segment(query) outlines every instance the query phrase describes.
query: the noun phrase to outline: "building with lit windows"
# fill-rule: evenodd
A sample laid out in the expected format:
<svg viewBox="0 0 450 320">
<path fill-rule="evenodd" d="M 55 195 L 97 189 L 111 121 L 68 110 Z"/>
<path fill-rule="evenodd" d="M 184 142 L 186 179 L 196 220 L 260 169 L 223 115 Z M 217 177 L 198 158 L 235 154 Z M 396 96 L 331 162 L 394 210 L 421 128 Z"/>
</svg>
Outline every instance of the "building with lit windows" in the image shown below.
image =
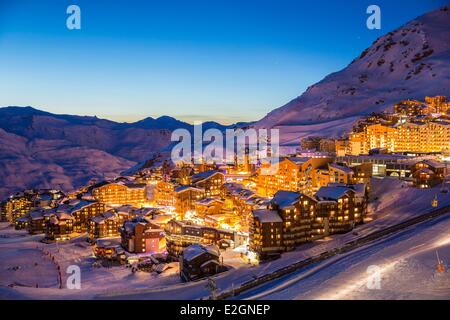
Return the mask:
<svg viewBox="0 0 450 320">
<path fill-rule="evenodd" d="M 175 188 L 175 211 L 183 217 L 188 211 L 195 210 L 195 201 L 205 198 L 205 190 L 193 186 L 187 185 L 183 185 Z"/>
<path fill-rule="evenodd" d="M 156 186 L 154 192 L 154 201 L 158 206 L 162 206 L 173 207 L 175 204 L 175 186 L 172 182 L 166 181 L 161 181 L 156 184 Z"/>
<path fill-rule="evenodd" d="M 283 240 L 282 241 L 283 233 L 283 221 L 276 210 L 261 209 L 253 211 L 253 224 L 251 225 L 249 239 L 249 248 L 252 252 L 257 253 L 258 257 L 263 260 L 272 256 L 277 256 L 280 252 L 284 251 Z"/>
<path fill-rule="evenodd" d="M 333 159 L 326 157 L 314 158 L 290 157 L 281 159 L 279 162 L 271 164 L 262 164 L 261 168 L 259 169 L 256 188 L 259 195 L 270 197 L 275 195 L 280 190 L 297 192 L 298 191 L 308 194 L 313 194 L 320 186 L 320 181 L 317 169 L 325 166 L 333 161 Z"/>
<path fill-rule="evenodd" d="M 91 242 L 97 239 L 103 238 L 116 237 L 120 236 L 119 229 L 128 218 L 126 215 L 120 214 L 113 210 L 111 210 L 104 213 L 98 215 L 89 219 L 88 235 Z"/>
<path fill-rule="evenodd" d="M 227 246 L 231 244 L 231 242 L 235 242 L 237 234 L 233 231 L 217 229 L 213 227 L 204 226 L 195 224 L 189 221 L 182 221 L 172 220 L 167 224 L 165 229 L 166 245 L 167 251 L 171 257 L 178 257 L 183 251 L 187 247 L 193 244 L 216 244 L 220 246 Z"/>
<path fill-rule="evenodd" d="M 12 196 L 4 201 L 0 206 L 0 211 L 1 221 L 15 222 L 18 219 L 23 217 L 30 212 L 33 207 L 33 203 L 30 198 L 23 193 L 19 193 L 13 196 Z"/>
<path fill-rule="evenodd" d="M 315 196 L 309 196 L 299 192 L 283 191 L 277 192 L 267 208 L 253 211 L 253 220 L 250 230 L 250 249 L 260 259 L 264 259 L 282 252 L 293 250 L 300 244 L 312 241 L 332 234 L 349 232 L 356 225 L 362 223 L 367 210 L 367 186 L 363 184 L 351 185 L 336 183 L 319 189 Z"/>
<path fill-rule="evenodd" d="M 130 220 L 125 221 L 120 230 L 122 247 L 127 251 L 131 253 L 143 253 L 162 252 L 165 247 L 164 231 L 156 225 L 152 223 L 147 219 L 139 217 L 137 217 Z"/>
<path fill-rule="evenodd" d="M 435 97 L 425 97 L 425 102 L 432 107 L 434 112 L 443 114 L 447 114 L 450 109 L 450 102 L 448 101 L 446 96 L 437 96 Z"/>
<path fill-rule="evenodd" d="M 446 164 L 442 163 L 432 160 L 423 160 L 412 165 L 411 170 L 413 179 L 413 183 L 415 187 L 422 188 L 431 188 L 436 185 L 440 184 L 444 181 L 446 173 Z"/>
<path fill-rule="evenodd" d="M 141 206 L 147 202 L 146 185 L 144 184 L 131 183 L 119 181 L 120 182 L 105 182 L 95 185 L 90 188 L 92 195 L 97 201 L 105 204 L 113 206 L 130 204 L 131 205 Z"/>
<path fill-rule="evenodd" d="M 52 241 L 59 241 L 70 240 L 71 235 L 74 231 L 74 217 L 69 213 L 65 210 L 58 209 L 55 214 L 51 214 L 48 221 L 45 226 L 46 230 L 45 231 L 45 239 Z"/>
<path fill-rule="evenodd" d="M 224 175 L 222 172 L 215 170 L 212 170 L 203 172 L 196 174 L 191 177 L 191 184 L 197 188 L 205 190 L 205 197 L 209 197 L 220 196 L 222 191 L 222 186 L 224 183 Z"/>
<path fill-rule="evenodd" d="M 352 155 L 358 155 L 369 154 L 372 149 L 384 149 L 391 153 L 400 152 L 415 152 L 422 153 L 447 152 L 450 148 L 450 121 L 443 119 L 434 119 L 426 121 L 407 121 L 391 125 L 377 124 L 366 126 L 361 132 L 354 132 L 349 135 L 349 145 L 347 150 L 347 154 Z"/>
</svg>

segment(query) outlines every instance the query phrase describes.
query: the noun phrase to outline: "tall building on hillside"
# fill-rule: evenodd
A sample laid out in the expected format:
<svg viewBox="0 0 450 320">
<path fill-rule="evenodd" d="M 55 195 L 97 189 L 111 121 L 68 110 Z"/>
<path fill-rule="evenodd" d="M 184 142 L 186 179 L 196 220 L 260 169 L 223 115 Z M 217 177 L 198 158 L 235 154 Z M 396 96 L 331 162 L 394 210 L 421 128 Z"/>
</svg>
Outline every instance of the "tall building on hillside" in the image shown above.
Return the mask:
<svg viewBox="0 0 450 320">
<path fill-rule="evenodd" d="M 450 150 L 450 121 L 443 121 L 415 122 L 408 122 L 392 126 L 387 126 L 379 124 L 366 127 L 364 131 L 350 134 L 349 143 L 349 154 L 353 155 L 368 154 L 373 149 L 385 149 L 389 152 L 418 152 L 422 153 L 441 152 Z"/>
</svg>

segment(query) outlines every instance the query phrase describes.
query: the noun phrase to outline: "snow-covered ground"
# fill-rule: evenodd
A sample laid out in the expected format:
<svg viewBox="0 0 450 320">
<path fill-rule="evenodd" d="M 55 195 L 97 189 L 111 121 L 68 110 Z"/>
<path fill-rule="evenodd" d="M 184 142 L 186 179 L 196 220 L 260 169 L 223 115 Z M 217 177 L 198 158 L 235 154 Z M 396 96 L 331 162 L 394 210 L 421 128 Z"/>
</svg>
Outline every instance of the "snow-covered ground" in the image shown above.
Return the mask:
<svg viewBox="0 0 450 320">
<path fill-rule="evenodd" d="M 436 220 L 418 225 L 370 245 L 364 247 L 343 256 L 339 256 L 296 273 L 269 283 L 240 297 L 250 299 L 344 299 L 348 300 L 365 299 L 450 299 L 450 270 L 443 273 L 437 273 L 437 251 L 447 269 L 450 262 L 450 214 Z M 374 277 L 374 270 L 378 273 L 379 277 Z"/>
<path fill-rule="evenodd" d="M 119 292 L 123 290 L 136 289 L 146 289 L 156 286 L 167 286 L 180 283 L 178 272 L 167 271 L 160 275 L 143 272 L 132 273 L 130 268 L 123 266 L 116 266 L 107 268 L 93 266 L 95 259 L 92 252 L 92 248 L 86 241 L 86 237 L 81 237 L 62 243 L 44 244 L 40 242 L 42 235 L 30 236 L 24 231 L 17 231 L 5 223 L 0 223 L 0 298 L 63 299 L 71 299 L 92 298 L 96 295 L 108 292 Z M 69 265 L 75 265 L 81 268 L 81 290 L 70 290 L 65 288 L 67 277 L 66 270 Z M 62 284 L 64 289 L 60 289 L 59 270 L 61 271 Z"/>
<path fill-rule="evenodd" d="M 65 266 L 70 262 L 81 263 L 82 273 L 82 290 L 74 290 L 51 288 L 35 288 L 19 287 L 9 288 L 0 283 L 0 297 L 41 299 L 39 298 L 64 299 L 96 298 L 129 299 L 201 299 L 209 296 L 210 292 L 205 288 L 206 280 L 190 283 L 180 283 L 177 275 L 155 277 L 145 273 L 131 274 L 129 269 L 119 267 L 110 269 L 92 269 L 92 265 L 90 247 L 86 248 L 82 240 L 60 245 L 59 251 L 54 254 L 58 256 L 58 263 Z M 425 190 L 414 189 L 403 185 L 404 183 L 395 179 L 374 179 L 372 185 L 372 202 L 370 206 L 371 213 L 369 217 L 372 221 L 357 227 L 355 231 L 342 235 L 335 235 L 329 238 L 300 246 L 296 251 L 283 254 L 282 258 L 271 262 L 265 263 L 255 267 L 241 265 L 227 272 L 214 277 L 220 291 L 230 290 L 237 287 L 241 284 L 294 263 L 319 254 L 376 231 L 432 210 L 431 202 L 437 195 L 440 207 L 450 205 L 450 196 L 439 192 L 440 188 Z M 0 260 L 3 259 L 4 246 L 12 246 L 20 250 L 26 241 L 0 238 Z M 56 245 L 52 245 L 52 252 L 58 251 Z M 36 243 L 36 239 L 30 236 L 32 243 Z"/>
</svg>

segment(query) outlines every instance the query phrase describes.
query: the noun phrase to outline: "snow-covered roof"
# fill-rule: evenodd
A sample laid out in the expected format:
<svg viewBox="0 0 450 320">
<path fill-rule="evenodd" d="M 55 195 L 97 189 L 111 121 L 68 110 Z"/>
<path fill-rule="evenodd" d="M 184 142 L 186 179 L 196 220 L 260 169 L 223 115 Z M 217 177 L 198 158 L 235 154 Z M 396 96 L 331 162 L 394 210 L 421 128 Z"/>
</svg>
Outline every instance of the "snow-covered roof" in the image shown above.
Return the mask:
<svg viewBox="0 0 450 320">
<path fill-rule="evenodd" d="M 152 218 L 151 222 L 157 224 L 166 223 L 173 219 L 173 215 L 167 214 L 159 214 L 161 215 L 156 215 Z"/>
<path fill-rule="evenodd" d="M 311 159 L 312 158 L 304 157 L 290 157 L 287 159 L 294 163 L 300 165 L 305 163 Z"/>
<path fill-rule="evenodd" d="M 334 169 L 337 170 L 341 171 L 347 174 L 352 174 L 355 172 L 352 169 L 346 166 L 339 165 L 335 163 L 328 163 L 329 167 Z"/>
<path fill-rule="evenodd" d="M 131 205 L 122 205 L 124 206 L 116 207 L 115 206 L 115 210 L 119 213 L 128 213 L 132 211 L 133 210 L 140 209 Z"/>
<path fill-rule="evenodd" d="M 63 211 L 58 211 L 56 214 L 57 218 L 60 220 L 73 220 L 74 218 L 70 213 Z"/>
<path fill-rule="evenodd" d="M 329 182 L 328 187 L 339 187 L 348 188 L 354 190 L 356 194 L 361 195 L 365 195 L 366 191 L 366 187 L 367 187 L 365 183 L 351 184 L 348 185 L 343 183 L 330 183 Z"/>
<path fill-rule="evenodd" d="M 135 217 L 135 218 L 125 221 L 122 228 L 128 235 L 134 234 L 135 229 L 138 224 L 142 224 L 146 225 L 149 224 L 149 220 L 143 217 Z"/>
<path fill-rule="evenodd" d="M 328 186 L 326 187 L 322 187 L 317 191 L 316 196 L 319 200 L 337 200 L 341 198 L 346 194 L 349 192 L 355 192 L 351 189 L 346 187 L 336 187 Z"/>
<path fill-rule="evenodd" d="M 116 213 L 113 211 L 109 211 L 102 214 L 96 216 L 91 219 L 94 222 L 99 224 L 103 223 L 108 220 L 116 220 L 117 218 L 117 213 Z"/>
<path fill-rule="evenodd" d="M 97 204 L 97 202 L 90 201 L 84 200 L 78 200 L 78 203 L 77 203 L 69 209 L 70 213 L 73 213 L 81 210 L 92 205 Z"/>
<path fill-rule="evenodd" d="M 111 248 L 120 246 L 121 240 L 120 238 L 108 238 L 106 239 L 97 239 L 96 242 L 96 246 L 100 248 Z"/>
<path fill-rule="evenodd" d="M 446 165 L 443 163 L 439 162 L 435 160 L 429 159 L 425 160 L 422 161 L 422 162 L 432 167 L 437 168 L 446 168 Z"/>
<path fill-rule="evenodd" d="M 204 192 L 204 190 L 200 188 L 194 187 L 196 186 L 187 185 L 183 185 L 176 188 L 175 187 L 175 192 L 177 193 L 181 193 L 189 190 L 193 191 Z"/>
<path fill-rule="evenodd" d="M 433 171 L 427 168 L 423 168 L 419 170 L 414 173 L 414 175 L 417 175 L 419 173 L 423 173 L 431 175 L 435 174 L 434 173 Z"/>
<path fill-rule="evenodd" d="M 283 221 L 277 212 L 277 211 L 265 209 L 261 209 L 259 210 L 254 210 L 253 212 L 253 216 L 263 223 L 278 223 L 283 222 Z"/>
<path fill-rule="evenodd" d="M 189 261 L 191 261 L 200 256 L 203 254 L 208 253 L 212 255 L 218 257 L 216 258 L 220 257 L 220 253 L 218 247 L 214 245 L 204 246 L 203 246 L 199 244 L 194 244 L 184 249 L 182 255 L 184 260 Z"/>
<path fill-rule="evenodd" d="M 281 190 L 277 192 L 274 196 L 272 200 L 272 203 L 277 205 L 280 209 L 285 209 L 293 207 L 299 200 L 301 193 Z"/>
<path fill-rule="evenodd" d="M 205 180 L 210 178 L 215 175 L 219 174 L 223 176 L 223 173 L 217 170 L 209 170 L 211 171 L 207 171 L 199 173 L 198 173 L 192 176 L 191 179 L 193 183 L 197 183 Z"/>
<path fill-rule="evenodd" d="M 39 220 L 44 218 L 44 215 L 46 211 L 41 209 L 36 209 L 38 210 L 32 210 L 29 214 L 30 218 L 33 220 Z"/>
<path fill-rule="evenodd" d="M 125 186 L 130 189 L 144 189 L 146 186 L 146 184 L 138 183 L 131 183 L 127 182 L 125 183 L 120 183 L 118 184 L 123 184 Z"/>
<path fill-rule="evenodd" d="M 197 200 L 196 203 L 202 205 L 209 205 L 216 202 L 219 203 L 223 203 L 223 201 L 219 199 L 215 198 L 207 198 L 205 199 Z"/>
</svg>

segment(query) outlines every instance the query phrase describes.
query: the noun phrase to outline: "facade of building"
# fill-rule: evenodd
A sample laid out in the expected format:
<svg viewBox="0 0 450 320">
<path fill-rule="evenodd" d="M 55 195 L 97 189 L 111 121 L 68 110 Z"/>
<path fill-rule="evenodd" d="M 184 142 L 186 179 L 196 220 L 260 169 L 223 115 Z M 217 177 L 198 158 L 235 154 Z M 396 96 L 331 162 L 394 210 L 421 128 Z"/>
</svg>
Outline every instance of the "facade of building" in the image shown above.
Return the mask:
<svg viewBox="0 0 450 320">
<path fill-rule="evenodd" d="M 191 177 L 191 184 L 197 188 L 205 190 L 205 197 L 209 197 L 220 196 L 222 191 L 222 186 L 224 183 L 224 175 L 222 172 L 215 170 L 211 170 L 196 174 Z"/>
<path fill-rule="evenodd" d="M 100 259 L 112 261 L 124 262 L 126 258 L 125 250 L 121 246 L 120 239 L 97 239 L 95 243 L 93 250 L 94 254 L 97 259 Z"/>
<path fill-rule="evenodd" d="M 113 210 L 111 210 L 93 217 L 89 219 L 89 224 L 88 233 L 89 239 L 92 243 L 96 239 L 115 237 L 120 236 L 120 228 L 128 217 L 118 213 Z"/>
<path fill-rule="evenodd" d="M 320 188 L 320 179 L 317 168 L 326 167 L 328 163 L 332 162 L 333 158 L 304 158 L 290 157 L 288 158 L 280 159 L 280 162 L 270 165 L 271 168 L 265 168 L 263 165 L 258 174 L 257 187 L 257 193 L 263 196 L 271 197 L 280 190 L 289 191 L 300 191 L 306 194 L 312 194 Z M 270 172 L 274 174 L 264 174 L 264 172 Z"/>
<path fill-rule="evenodd" d="M 82 233 L 87 232 L 90 224 L 90 219 L 105 212 L 105 204 L 97 201 L 76 200 L 72 202 L 72 204 L 69 208 L 69 212 L 74 219 L 73 231 L 78 233 Z"/>
<path fill-rule="evenodd" d="M 250 248 L 261 260 L 282 252 L 295 249 L 298 245 L 324 237 L 331 234 L 344 233 L 352 230 L 355 225 L 362 223 L 367 210 L 367 188 L 365 184 L 349 185 L 336 183 L 326 187 L 321 187 L 314 197 L 303 194 L 299 192 L 281 191 L 277 192 L 266 210 L 253 210 L 253 221 L 250 231 Z"/>
<path fill-rule="evenodd" d="M 47 223 L 49 218 L 46 215 L 46 213 L 50 213 L 53 211 L 51 210 L 40 209 L 36 209 L 29 212 L 27 216 L 27 229 L 30 234 L 40 234 L 45 233 Z"/>
<path fill-rule="evenodd" d="M 205 217 L 211 215 L 216 215 L 222 212 L 223 207 L 225 202 L 217 198 L 204 198 L 206 199 L 197 200 L 194 205 L 196 214 L 201 217 Z"/>
<path fill-rule="evenodd" d="M 358 155 L 369 154 L 370 150 L 375 149 L 385 149 L 389 152 L 420 152 L 424 153 L 439 152 L 444 152 L 450 149 L 450 121 L 439 120 L 441 121 L 415 122 L 407 122 L 391 126 L 379 124 L 368 126 L 361 132 L 351 133 L 349 139 L 349 155 Z"/>
<path fill-rule="evenodd" d="M 25 216 L 26 214 L 30 212 L 33 207 L 33 203 L 29 197 L 22 193 L 13 196 L 3 201 L 0 207 L 1 221 L 15 222 L 17 218 L 18 219 Z"/>
<path fill-rule="evenodd" d="M 218 244 L 224 241 L 234 241 L 235 237 L 235 233 L 231 231 L 218 229 L 211 227 L 197 225 L 189 221 L 182 221 L 172 220 L 166 225 L 165 232 L 167 253 L 168 252 L 171 257 L 178 257 L 183 251 L 187 247 L 193 244 Z"/>
<path fill-rule="evenodd" d="M 157 184 L 154 191 L 154 201 L 157 205 L 162 206 L 168 206 L 172 207 L 175 206 L 175 185 L 172 183 L 168 181 L 161 181 L 157 183 Z"/>
<path fill-rule="evenodd" d="M 196 201 L 204 198 L 205 194 L 205 190 L 195 187 L 188 185 L 184 185 L 176 188 L 175 191 L 175 209 L 177 213 L 183 216 L 189 211 L 195 210 L 195 203 Z"/>
<path fill-rule="evenodd" d="M 414 186 L 418 188 L 431 188 L 439 184 L 443 183 L 446 173 L 446 165 L 442 163 L 436 161 L 430 160 L 423 160 L 412 165 L 411 168 Z"/>
<path fill-rule="evenodd" d="M 447 114 L 450 109 L 450 102 L 448 101 L 446 96 L 437 96 L 435 97 L 425 97 L 425 102 L 432 107 L 434 112 L 443 114 Z"/>
<path fill-rule="evenodd" d="M 91 189 L 92 195 L 98 202 L 113 206 L 131 204 L 129 205 L 133 205 L 140 206 L 147 202 L 146 188 L 146 184 L 140 184 L 121 182 L 105 182 L 93 186 Z"/>
<path fill-rule="evenodd" d="M 283 221 L 277 211 L 265 209 L 261 209 L 253 211 L 253 223 L 250 229 L 249 246 L 250 250 L 258 254 L 261 259 L 266 259 L 273 255 L 277 255 L 284 250 L 283 241 Z"/>
<path fill-rule="evenodd" d="M 65 211 L 61 210 L 57 210 L 56 214 L 52 214 L 45 226 L 46 229 L 45 234 L 45 239 L 53 241 L 60 241 L 69 240 L 71 235 L 74 231 L 74 217 L 69 213 Z"/>
<path fill-rule="evenodd" d="M 122 247 L 127 251 L 131 253 L 144 253 L 161 252 L 165 246 L 165 242 L 163 230 L 145 218 L 138 217 L 131 220 L 126 220 L 120 230 Z"/>
</svg>

